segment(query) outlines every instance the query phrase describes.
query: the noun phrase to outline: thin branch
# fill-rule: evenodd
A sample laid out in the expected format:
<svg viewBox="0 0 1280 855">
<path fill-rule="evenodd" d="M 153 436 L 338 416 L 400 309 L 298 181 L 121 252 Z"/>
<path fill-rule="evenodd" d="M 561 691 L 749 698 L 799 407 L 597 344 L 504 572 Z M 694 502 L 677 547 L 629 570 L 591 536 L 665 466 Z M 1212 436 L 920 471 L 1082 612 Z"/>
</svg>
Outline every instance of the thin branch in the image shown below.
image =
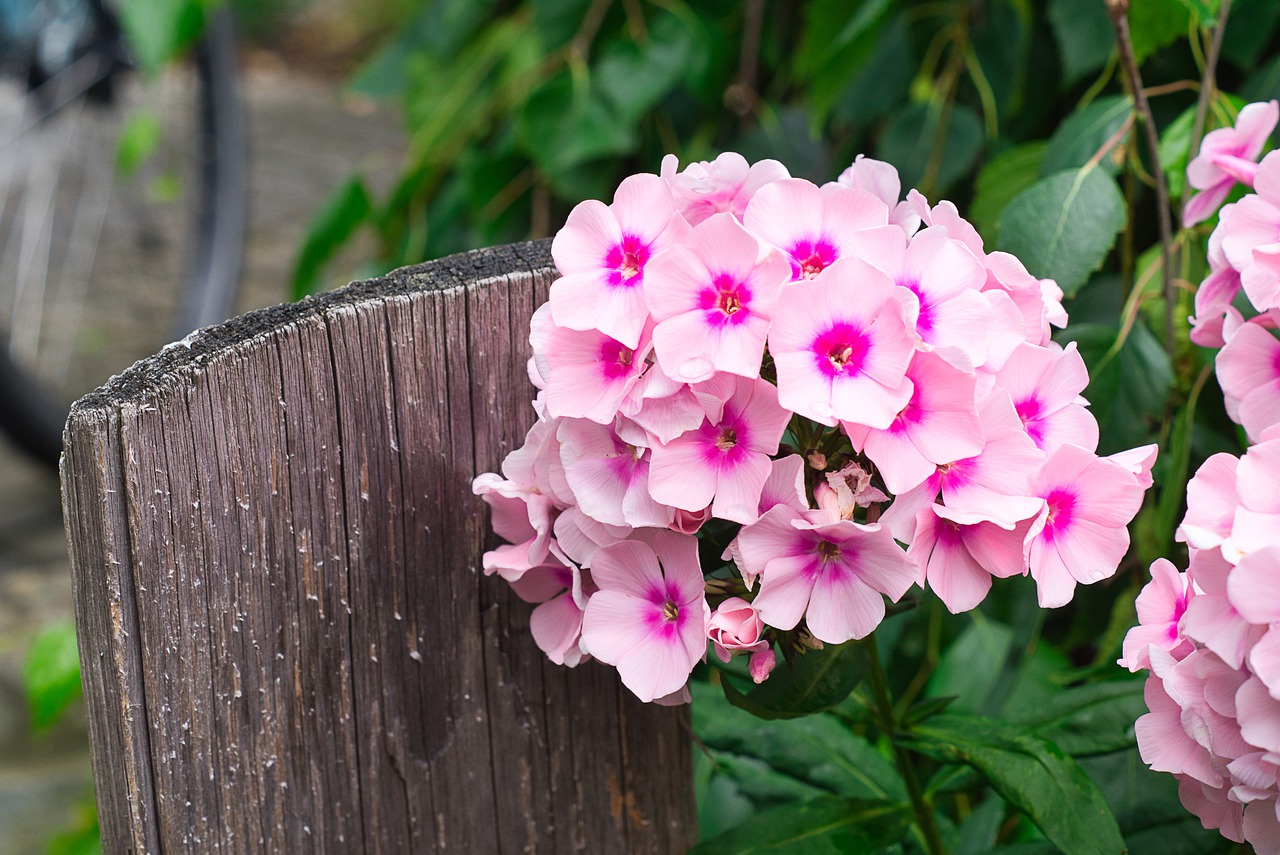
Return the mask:
<svg viewBox="0 0 1280 855">
<path fill-rule="evenodd" d="M 1208 110 L 1216 91 L 1216 68 L 1220 54 L 1227 20 L 1230 10 L 1231 0 L 1221 0 L 1220 7 L 1204 69 L 1188 151 L 1188 159 L 1193 158 L 1197 155 L 1207 122 Z"/>
<path fill-rule="evenodd" d="M 1173 317 L 1175 297 L 1172 276 L 1173 234 L 1169 199 L 1165 176 L 1160 164 L 1158 134 L 1150 106 L 1143 87 L 1130 33 L 1127 15 L 1129 0 L 1104 0 L 1116 33 L 1121 65 L 1125 70 L 1131 92 L 1143 127 L 1155 182 L 1161 248 L 1163 287 L 1165 302 L 1165 349 L 1172 360 L 1175 347 Z"/>
</svg>

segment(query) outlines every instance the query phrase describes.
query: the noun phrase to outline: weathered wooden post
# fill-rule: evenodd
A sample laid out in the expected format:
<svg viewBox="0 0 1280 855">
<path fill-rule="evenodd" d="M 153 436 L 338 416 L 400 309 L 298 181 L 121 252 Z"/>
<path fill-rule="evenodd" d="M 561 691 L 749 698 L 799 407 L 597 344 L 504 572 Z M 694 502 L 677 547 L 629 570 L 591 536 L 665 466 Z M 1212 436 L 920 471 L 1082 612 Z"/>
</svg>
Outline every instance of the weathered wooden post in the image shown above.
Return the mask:
<svg viewBox="0 0 1280 855">
<path fill-rule="evenodd" d="M 468 489 L 474 473 L 493 469 L 522 439 L 533 416 L 526 370 L 528 319 L 554 278 L 546 242 L 483 250 L 401 271 L 299 304 L 256 312 L 206 331 L 134 367 L 76 405 L 68 423 L 62 477 L 103 841 L 108 852 L 214 851 L 355 852 L 680 851 L 695 840 L 687 711 L 640 704 L 619 684 L 615 672 L 590 662 L 571 671 L 548 663 L 528 636 L 528 607 L 478 570 L 487 535 L 483 506 Z"/>
</svg>

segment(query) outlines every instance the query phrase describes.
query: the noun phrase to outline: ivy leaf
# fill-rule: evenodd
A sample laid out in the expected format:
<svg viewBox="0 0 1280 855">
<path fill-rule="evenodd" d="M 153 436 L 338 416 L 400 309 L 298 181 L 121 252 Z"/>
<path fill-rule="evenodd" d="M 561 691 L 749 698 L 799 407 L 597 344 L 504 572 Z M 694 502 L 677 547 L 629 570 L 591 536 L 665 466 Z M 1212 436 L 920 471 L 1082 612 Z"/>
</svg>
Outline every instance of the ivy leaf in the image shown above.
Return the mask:
<svg viewBox="0 0 1280 855">
<path fill-rule="evenodd" d="M 943 714 L 912 730 L 911 744 L 918 750 L 944 763 L 964 763 L 983 775 L 1002 798 L 1022 811 L 1064 855 L 1114 855 L 1126 849 L 1115 819 L 1101 793 L 1082 768 L 1053 743 L 1022 727 L 983 717 Z"/>
<path fill-rule="evenodd" d="M 1041 167 L 1041 175 L 1046 176 L 1063 170 L 1083 166 L 1122 129 L 1133 113 L 1133 100 L 1128 96 L 1122 95 L 1099 99 L 1067 117 L 1051 137 Z M 1117 144 L 1098 163 L 1113 175 L 1119 168 L 1124 159 L 1117 160 L 1116 155 L 1124 155 L 1124 144 Z"/>
<path fill-rule="evenodd" d="M 23 675 L 32 725 L 37 731 L 52 726 L 72 703 L 81 695 L 81 671 L 75 629 L 70 620 L 49 627 L 40 632 L 31 642 L 25 659 Z"/>
<path fill-rule="evenodd" d="M 1033 275 L 1055 279 L 1067 296 L 1075 293 L 1106 258 L 1126 220 L 1124 201 L 1115 180 L 1094 165 L 1053 174 L 1020 193 L 1005 209 L 999 220 L 999 247 L 1019 257 Z"/>
<path fill-rule="evenodd" d="M 989 245 L 997 245 L 999 216 L 1011 200 L 1038 180 L 1048 143 L 1044 141 L 1035 141 L 1013 147 L 987 162 L 977 176 L 973 203 L 969 209 L 969 218 Z"/>
<path fill-rule="evenodd" d="M 875 855 L 901 840 L 907 832 L 909 814 L 904 806 L 831 797 L 825 797 L 767 811 L 690 850 L 690 855 L 711 855 L 759 853 L 793 853 L 797 855 L 840 855 L 844 853 Z"/>
<path fill-rule="evenodd" d="M 722 679 L 723 692 L 731 704 L 764 719 L 788 719 L 813 714 L 830 708 L 845 699 L 860 682 L 868 665 L 866 649 L 859 643 L 846 643 L 839 645 L 828 645 L 820 650 L 810 650 L 789 662 L 780 662 L 767 681 L 744 694 L 737 690 L 728 679 Z"/>
</svg>

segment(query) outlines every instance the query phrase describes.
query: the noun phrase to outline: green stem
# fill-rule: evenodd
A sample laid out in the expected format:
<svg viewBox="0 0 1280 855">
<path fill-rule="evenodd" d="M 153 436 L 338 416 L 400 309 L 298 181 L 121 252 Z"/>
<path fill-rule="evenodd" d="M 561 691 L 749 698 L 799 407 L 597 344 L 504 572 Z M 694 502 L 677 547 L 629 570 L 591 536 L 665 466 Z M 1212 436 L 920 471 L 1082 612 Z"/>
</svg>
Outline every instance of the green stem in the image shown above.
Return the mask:
<svg viewBox="0 0 1280 855">
<path fill-rule="evenodd" d="M 918 827 L 923 836 L 926 852 L 930 855 L 945 855 L 946 850 L 931 806 L 926 800 L 909 753 L 894 739 L 898 729 L 886 676 L 880 662 L 874 632 L 865 639 L 869 660 L 869 677 L 874 696 L 875 710 L 881 728 L 892 744 L 895 764 L 906 786 Z"/>
</svg>

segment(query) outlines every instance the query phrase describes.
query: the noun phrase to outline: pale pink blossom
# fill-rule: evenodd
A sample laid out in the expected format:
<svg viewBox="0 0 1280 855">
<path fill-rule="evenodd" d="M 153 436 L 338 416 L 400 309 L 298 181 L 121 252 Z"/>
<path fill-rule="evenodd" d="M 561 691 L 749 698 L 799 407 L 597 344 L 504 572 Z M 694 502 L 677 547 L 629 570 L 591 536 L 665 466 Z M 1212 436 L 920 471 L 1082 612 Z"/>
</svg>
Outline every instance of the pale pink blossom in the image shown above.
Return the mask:
<svg viewBox="0 0 1280 855">
<path fill-rule="evenodd" d="M 533 568 L 511 584 L 513 591 L 524 601 L 537 604 L 530 616 L 530 630 L 535 642 L 553 663 L 573 668 L 585 658 L 580 646 L 584 606 L 595 587 L 583 572 L 559 563 L 553 563 Z"/>
<path fill-rule="evenodd" d="M 695 226 L 718 213 L 727 212 L 741 220 L 752 197 L 762 186 L 777 180 L 790 177 L 788 170 L 778 161 L 767 159 L 750 164 L 739 154 L 732 152 L 721 153 L 714 161 L 691 162 L 681 171 L 677 172 L 678 160 L 675 155 L 669 154 L 662 159 L 660 175 L 670 185 L 676 205 L 689 224 Z"/>
<path fill-rule="evenodd" d="M 1183 213 L 1184 226 L 1189 227 L 1208 219 L 1226 198 L 1237 182 L 1252 187 L 1258 166 L 1256 161 L 1280 117 L 1277 101 L 1248 104 L 1241 109 L 1234 127 L 1217 129 L 1205 135 L 1199 151 L 1187 166 L 1187 184 L 1200 192 L 1187 199 Z"/>
<path fill-rule="evenodd" d="M 1280 543 L 1280 435 L 1273 429 L 1262 441 L 1251 447 L 1240 460 L 1236 472 L 1236 489 L 1239 499 L 1232 525 L 1231 536 L 1223 546 L 1223 553 L 1232 561 L 1247 553 Z"/>
<path fill-rule="evenodd" d="M 1060 607 L 1070 601 L 1077 583 L 1090 584 L 1113 576 L 1129 545 L 1128 525 L 1141 506 L 1143 491 L 1132 474 L 1119 464 L 1096 457 L 1090 450 L 1071 444 L 1063 444 L 1052 453 L 1030 483 L 1031 494 L 1044 500 L 1045 508 L 1032 526 L 1028 537 L 1030 570 L 1037 584 L 1039 604 L 1044 608 Z"/>
<path fill-rule="evenodd" d="M 582 630 L 582 645 L 591 656 L 616 667 L 623 682 L 640 699 L 647 702 L 680 691 L 696 663 L 704 657 L 710 611 L 703 593 L 704 581 L 698 560 L 696 538 L 661 530 L 652 536 L 652 545 L 638 540 L 624 541 L 598 550 L 592 569 L 592 577 L 599 590 L 587 600 Z"/>
<path fill-rule="evenodd" d="M 1222 267 L 1209 275 L 1199 286 L 1195 295 L 1195 316 L 1190 319 L 1193 325 L 1190 334 L 1192 342 L 1203 347 L 1222 347 L 1226 342 L 1225 334 L 1228 329 L 1234 330 L 1243 320 L 1239 311 L 1232 306 L 1232 302 L 1241 289 L 1240 272 L 1230 267 Z"/>
<path fill-rule="evenodd" d="M 888 427 L 911 398 L 912 385 L 905 375 L 917 342 L 910 328 L 902 292 L 886 275 L 857 258 L 850 257 L 827 269 L 814 281 L 783 286 L 768 340 L 777 371 L 780 404 L 792 411 L 831 427 L 841 420 L 880 429 Z"/>
<path fill-rule="evenodd" d="M 656 257 L 648 269 L 646 291 L 656 325 L 653 336 L 657 361 L 668 375 L 691 384 L 709 379 L 717 370 L 752 378 L 759 376 L 762 355 L 778 290 L 790 277 L 790 266 L 776 250 L 763 252 L 758 240 L 746 231 L 730 213 L 714 215 L 695 227 L 685 242 Z"/>
<path fill-rule="evenodd" d="M 767 625 L 785 630 L 793 629 L 803 617 L 813 637 L 832 644 L 866 636 L 885 618 L 884 594 L 896 602 L 913 583 L 917 570 L 886 528 L 839 519 L 833 520 L 823 511 L 803 513 L 780 504 L 739 533 L 738 546 L 744 571 L 761 577 L 754 604 Z"/>
<path fill-rule="evenodd" d="M 988 521 L 968 522 L 957 521 L 947 507 L 935 504 L 921 510 L 918 514 L 914 537 L 908 550 L 908 556 L 920 569 L 920 583 L 932 589 L 952 614 L 970 611 L 983 601 L 991 587 L 993 577 L 1005 578 L 1027 572 L 1024 542 L 1032 521 L 1028 518 L 1007 529 Z"/>
<path fill-rule="evenodd" d="M 750 232 L 783 252 L 790 260 L 793 280 L 811 279 L 846 254 L 848 236 L 858 230 L 888 225 L 888 209 L 884 202 L 867 192 L 834 184 L 819 187 L 802 179 L 789 178 L 771 182 L 757 191 L 747 208 L 742 222 Z"/>
<path fill-rule="evenodd" d="M 735 653 L 755 653 L 769 649 L 770 643 L 762 638 L 765 626 L 756 607 L 751 603 L 739 597 L 731 597 L 723 601 L 712 613 L 708 626 L 708 637 L 713 643 L 716 654 L 726 664 Z"/>
<path fill-rule="evenodd" d="M 836 183 L 868 192 L 877 197 L 890 208 L 889 223 L 899 227 L 909 234 L 914 234 L 921 224 L 921 217 L 911 202 L 901 199 L 901 181 L 897 169 L 890 163 L 872 159 L 859 153 L 853 163 L 840 174 Z"/>
<path fill-rule="evenodd" d="M 751 654 L 748 667 L 750 676 L 756 684 L 764 683 L 776 666 L 776 655 L 773 648 L 769 647 Z"/>
<path fill-rule="evenodd" d="M 890 501 L 890 497 L 872 484 L 872 475 L 856 462 L 849 462 L 837 471 L 824 473 L 824 480 L 814 486 L 815 503 L 834 517 L 852 519 L 857 509 Z M 804 504 L 795 506 L 805 510 Z"/>
<path fill-rule="evenodd" d="M 561 275 L 551 286 L 549 303 L 556 325 L 577 330 L 596 330 L 632 349 L 637 348 L 648 313 L 644 297 L 645 266 L 652 257 L 685 238 L 690 228 L 677 210 L 669 185 L 662 178 L 647 173 L 628 177 L 619 186 L 610 207 L 596 200 L 585 201 L 576 206 L 552 242 L 552 256 Z"/>
<path fill-rule="evenodd" d="M 564 419 L 559 428 L 560 454 L 566 478 L 576 497 L 578 506 L 590 517 L 606 525 L 638 527 L 666 527 L 674 520 L 673 508 L 653 500 L 649 492 L 651 452 L 640 440 L 645 433 L 633 429 L 628 437 L 624 421 L 616 426 L 607 426 L 583 419 Z"/>
<path fill-rule="evenodd" d="M 578 331 L 556 325 L 548 315 L 535 313 L 533 338 L 536 352 L 541 354 L 546 364 L 538 367 L 547 385 L 541 393 L 550 417 L 586 418 L 601 424 L 612 423 L 626 397 L 639 382 L 646 369 L 644 356 L 649 344 L 646 340 L 639 351 L 596 330 Z"/>
<path fill-rule="evenodd" d="M 1107 459 L 1124 467 L 1132 474 L 1143 490 L 1150 488 L 1154 482 L 1151 474 L 1151 470 L 1158 455 L 1158 445 L 1154 444 L 1129 449 L 1109 455 Z"/>
<path fill-rule="evenodd" d="M 1250 648 L 1261 631 L 1244 620 L 1234 608 L 1227 595 L 1229 574 L 1233 568 L 1217 549 L 1194 551 L 1187 572 L 1197 594 L 1190 599 L 1179 625 L 1182 634 L 1205 647 L 1234 669 L 1241 667 Z"/>
<path fill-rule="evenodd" d="M 1236 402 L 1238 420 L 1245 429 L 1251 440 L 1257 441 L 1262 432 L 1272 425 L 1280 423 L 1280 342 L 1272 332 L 1255 323 L 1246 323 L 1241 325 L 1219 353 L 1216 360 L 1216 371 L 1224 395 Z"/>
<path fill-rule="evenodd" d="M 1180 573 L 1167 559 L 1156 559 L 1150 569 L 1151 579 L 1137 597 L 1136 607 L 1139 626 L 1130 629 L 1123 642 L 1123 654 L 1118 664 L 1134 672 L 1150 667 L 1149 646 L 1155 646 L 1170 652 L 1185 647 L 1184 653 L 1190 650 L 1191 644 L 1183 638 L 1179 630 L 1179 623 L 1193 594 L 1186 573 Z"/>
<path fill-rule="evenodd" d="M 914 356 L 906 374 L 912 385 L 912 396 L 887 428 L 876 430 L 846 422 L 845 427 L 855 450 L 863 451 L 876 465 L 890 493 L 902 493 L 922 483 L 937 471 L 936 467 L 979 455 L 985 446 L 982 430 L 975 404 L 975 378 L 972 373 L 959 370 L 935 353 L 919 351 Z"/>
<path fill-rule="evenodd" d="M 890 276 L 898 286 L 910 292 L 916 299 L 915 329 L 922 342 L 959 368 L 969 370 L 986 362 L 989 336 L 988 326 L 993 314 L 988 299 L 980 292 L 988 276 L 985 268 L 962 244 L 950 238 L 945 228 L 934 226 L 919 232 L 908 242 L 905 233 L 893 227 L 867 230 L 850 235 L 858 256 Z"/>
<path fill-rule="evenodd" d="M 790 414 L 778 405 L 776 389 L 769 382 L 725 375 L 723 380 L 712 381 L 731 389 L 718 416 L 705 419 L 701 427 L 685 433 L 668 443 L 653 447 L 649 483 L 650 493 L 657 502 L 690 511 L 698 511 L 710 504 L 714 517 L 745 523 L 756 520 L 762 489 L 771 472 L 770 456 L 776 453 Z"/>
<path fill-rule="evenodd" d="M 1086 408 L 1081 394 L 1088 384 L 1088 373 L 1073 341 L 1064 349 L 1046 348 L 1023 344 L 1018 347 L 995 378 L 995 386 L 1008 392 L 1027 433 L 1038 446 L 1048 454 L 1064 443 L 1074 444 L 1090 451 L 1096 449 L 1099 434 L 1096 420 Z"/>
<path fill-rule="evenodd" d="M 1239 458 L 1226 453 L 1218 453 L 1211 456 L 1203 463 L 1187 484 L 1187 511 L 1176 532 L 1176 538 L 1196 549 L 1217 548 L 1229 536 L 1238 500 L 1235 484 Z"/>
<path fill-rule="evenodd" d="M 483 554 L 482 565 L 486 574 L 497 573 L 508 580 L 517 579 L 527 570 L 544 562 L 549 555 L 556 509 L 550 498 L 529 487 L 506 480 L 493 473 L 485 473 L 473 480 L 472 490 L 490 506 L 492 530 L 509 543 Z"/>
</svg>

